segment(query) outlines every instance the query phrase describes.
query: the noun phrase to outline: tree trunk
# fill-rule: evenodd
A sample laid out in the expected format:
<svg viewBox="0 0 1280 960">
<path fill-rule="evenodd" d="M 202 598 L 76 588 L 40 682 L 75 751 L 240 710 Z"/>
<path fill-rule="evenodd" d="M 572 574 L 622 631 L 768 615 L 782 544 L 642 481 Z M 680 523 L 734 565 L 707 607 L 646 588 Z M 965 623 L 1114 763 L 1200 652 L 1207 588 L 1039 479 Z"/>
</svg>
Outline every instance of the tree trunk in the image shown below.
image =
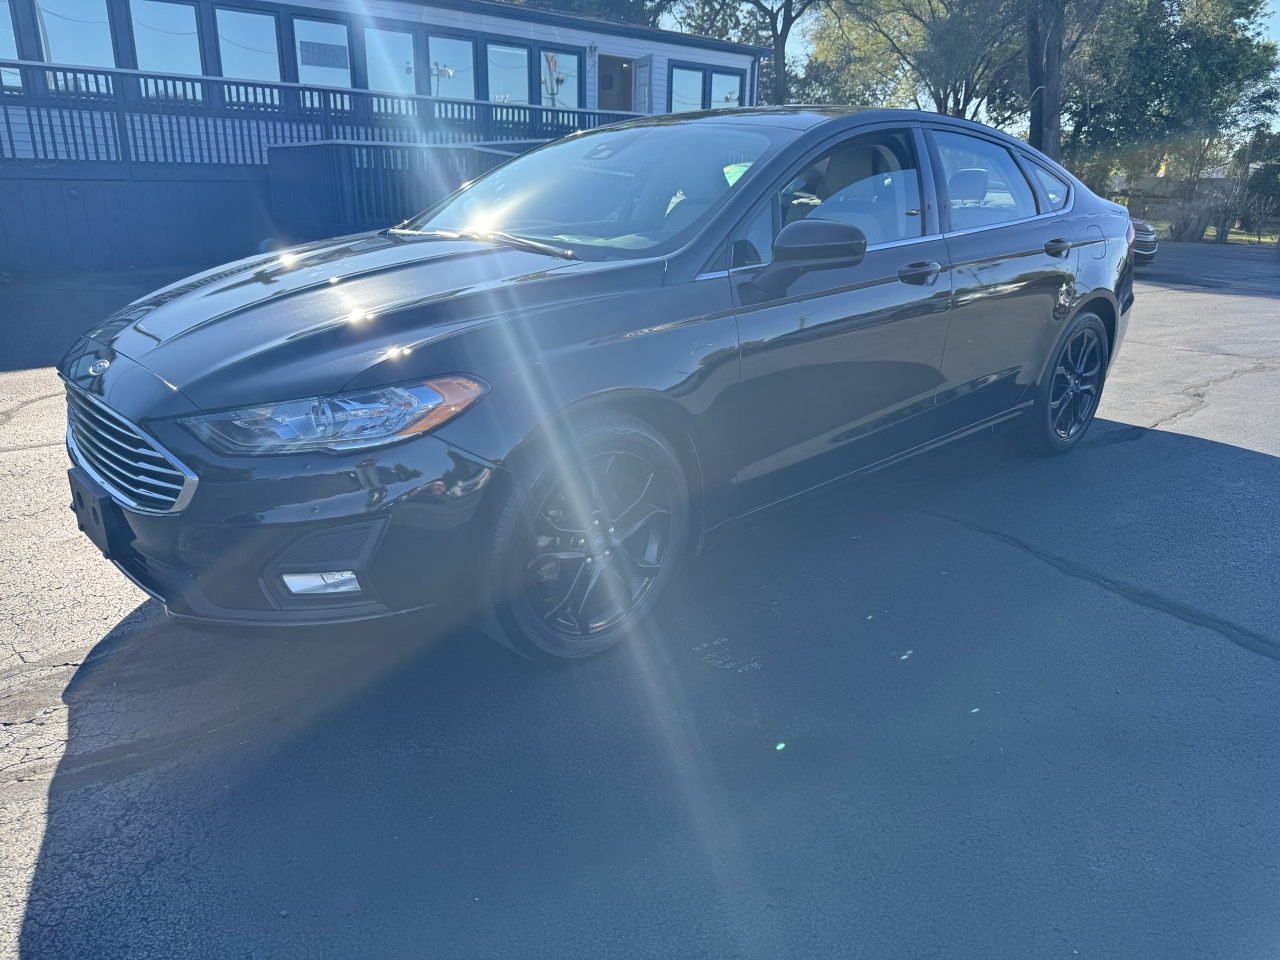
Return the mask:
<svg viewBox="0 0 1280 960">
<path fill-rule="evenodd" d="M 1030 103 L 1029 144 L 1055 160 L 1061 160 L 1061 113 L 1063 44 L 1065 25 L 1065 0 L 1027 0 L 1026 32 L 1028 76 Z"/>
<path fill-rule="evenodd" d="M 1065 25 L 1065 4 L 1060 0 L 1050 0 L 1048 7 L 1052 12 L 1043 41 L 1044 59 L 1043 82 L 1044 86 L 1041 143 L 1040 150 L 1055 161 L 1061 161 L 1061 144 L 1062 54 Z"/>
<path fill-rule="evenodd" d="M 773 57 L 774 61 L 773 84 L 773 102 L 779 105 L 786 104 L 789 91 L 788 77 L 785 57 L 787 37 L 789 30 L 784 29 L 775 35 L 773 41 Z"/>
<path fill-rule="evenodd" d="M 1033 148 L 1043 151 L 1044 99 L 1044 69 L 1039 6 L 1036 0 L 1026 0 L 1026 47 L 1028 72 L 1030 116 L 1029 121 L 1029 143 Z"/>
</svg>

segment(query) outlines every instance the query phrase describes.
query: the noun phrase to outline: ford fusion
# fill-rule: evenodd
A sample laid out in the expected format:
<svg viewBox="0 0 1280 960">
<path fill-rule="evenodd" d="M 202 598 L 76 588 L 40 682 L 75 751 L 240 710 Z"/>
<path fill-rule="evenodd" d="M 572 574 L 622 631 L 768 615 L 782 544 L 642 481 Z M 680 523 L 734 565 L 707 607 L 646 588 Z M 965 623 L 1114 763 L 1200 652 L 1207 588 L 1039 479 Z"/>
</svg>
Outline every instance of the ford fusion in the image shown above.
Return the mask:
<svg viewBox="0 0 1280 960">
<path fill-rule="evenodd" d="M 158 291 L 99 323 L 64 358 L 72 502 L 80 527 L 122 572 L 184 622 L 242 625 L 345 623 L 419 612 L 430 622 L 472 615 L 499 641 L 530 658 L 578 658 L 625 637 L 670 585 L 676 565 L 717 528 L 769 505 L 995 425 L 1026 452 L 1068 452 L 1088 430 L 1132 305 L 1132 232 L 1127 213 L 1021 142 L 976 124 L 918 112 L 794 108 L 727 111 L 639 120 L 575 135 L 519 156 L 395 229 L 305 245 L 227 265 Z"/>
</svg>

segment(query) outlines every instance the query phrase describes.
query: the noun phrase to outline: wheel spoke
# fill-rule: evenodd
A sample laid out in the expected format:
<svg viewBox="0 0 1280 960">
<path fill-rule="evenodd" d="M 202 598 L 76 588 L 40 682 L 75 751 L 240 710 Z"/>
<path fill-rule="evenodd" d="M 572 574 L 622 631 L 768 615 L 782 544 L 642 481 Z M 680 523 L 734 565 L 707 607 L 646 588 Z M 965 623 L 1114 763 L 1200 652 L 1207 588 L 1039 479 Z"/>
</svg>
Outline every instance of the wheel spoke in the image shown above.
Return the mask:
<svg viewBox="0 0 1280 960">
<path fill-rule="evenodd" d="M 579 566 L 569 587 L 560 601 L 553 607 L 545 613 L 543 619 L 548 620 L 558 613 L 568 605 L 582 576 L 582 572 L 586 568 L 585 564 Z"/>
<path fill-rule="evenodd" d="M 622 562 L 628 567 L 633 576 L 641 578 L 651 578 L 657 576 L 660 571 L 660 565 L 636 559 L 629 551 L 619 547 L 613 556 L 623 558 Z"/>
<path fill-rule="evenodd" d="M 584 613 L 585 607 L 593 592 L 600 578 L 604 566 L 596 564 L 591 569 L 588 581 L 576 605 L 576 609 L 569 611 L 577 626 L 579 633 L 584 634 L 590 632 L 590 624 Z"/>
<path fill-rule="evenodd" d="M 1065 435 L 1064 431 L 1060 428 L 1059 424 L 1070 411 L 1072 407 L 1071 399 L 1072 401 L 1073 394 L 1069 393 L 1060 401 L 1060 408 L 1055 416 L 1053 420 L 1053 429 L 1061 435 Z M 1068 425 L 1067 432 L 1069 432 L 1069 425 L 1070 421 L 1068 419 Z"/>
<path fill-rule="evenodd" d="M 538 515 L 538 521 L 544 524 L 557 535 L 573 535 L 584 536 L 587 532 L 586 528 L 579 529 L 577 528 L 566 526 L 563 521 L 558 523 L 547 516 L 545 511 Z"/>
<path fill-rule="evenodd" d="M 650 506 L 649 512 L 645 514 L 632 523 L 627 529 L 615 535 L 613 539 L 617 542 L 622 542 L 634 535 L 639 529 L 655 517 L 662 515 L 666 515 L 669 511 L 656 507 Z"/>
<path fill-rule="evenodd" d="M 548 552 L 536 557 L 527 565 L 526 569 L 532 569 L 545 561 L 554 560 L 585 560 L 585 554 L 579 550 L 569 550 L 558 552 Z"/>
<path fill-rule="evenodd" d="M 616 517 L 612 518 L 615 524 L 624 524 L 628 515 L 635 509 L 642 504 L 646 497 L 652 484 L 655 474 L 651 471 L 639 494 L 631 504 L 626 508 L 618 513 Z"/>
</svg>

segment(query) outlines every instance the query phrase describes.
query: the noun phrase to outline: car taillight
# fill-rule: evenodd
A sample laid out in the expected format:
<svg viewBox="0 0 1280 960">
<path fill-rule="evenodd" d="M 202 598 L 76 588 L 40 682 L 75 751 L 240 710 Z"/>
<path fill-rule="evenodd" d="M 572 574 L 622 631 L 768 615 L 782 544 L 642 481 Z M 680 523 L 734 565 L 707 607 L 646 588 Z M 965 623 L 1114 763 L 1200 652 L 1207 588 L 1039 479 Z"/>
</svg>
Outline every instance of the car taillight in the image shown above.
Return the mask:
<svg viewBox="0 0 1280 960">
<path fill-rule="evenodd" d="M 1128 222 L 1126 238 L 1127 245 L 1132 246 L 1135 239 L 1135 228 L 1133 223 L 1131 220 Z"/>
</svg>

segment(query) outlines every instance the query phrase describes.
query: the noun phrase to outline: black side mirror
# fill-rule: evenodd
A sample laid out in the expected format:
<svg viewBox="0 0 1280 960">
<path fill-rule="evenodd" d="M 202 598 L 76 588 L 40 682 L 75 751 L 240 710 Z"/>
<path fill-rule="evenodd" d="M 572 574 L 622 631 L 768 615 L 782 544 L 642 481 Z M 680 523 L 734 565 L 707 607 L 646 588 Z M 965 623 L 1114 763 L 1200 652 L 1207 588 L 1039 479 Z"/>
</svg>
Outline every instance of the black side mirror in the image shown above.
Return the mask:
<svg viewBox="0 0 1280 960">
<path fill-rule="evenodd" d="M 744 301 L 755 302 L 782 297 L 793 283 L 806 272 L 855 266 L 864 259 L 868 240 L 858 227 L 843 222 L 820 219 L 802 219 L 790 223 L 780 231 L 773 244 L 773 262 L 760 271 L 752 281 L 740 288 Z"/>
</svg>

